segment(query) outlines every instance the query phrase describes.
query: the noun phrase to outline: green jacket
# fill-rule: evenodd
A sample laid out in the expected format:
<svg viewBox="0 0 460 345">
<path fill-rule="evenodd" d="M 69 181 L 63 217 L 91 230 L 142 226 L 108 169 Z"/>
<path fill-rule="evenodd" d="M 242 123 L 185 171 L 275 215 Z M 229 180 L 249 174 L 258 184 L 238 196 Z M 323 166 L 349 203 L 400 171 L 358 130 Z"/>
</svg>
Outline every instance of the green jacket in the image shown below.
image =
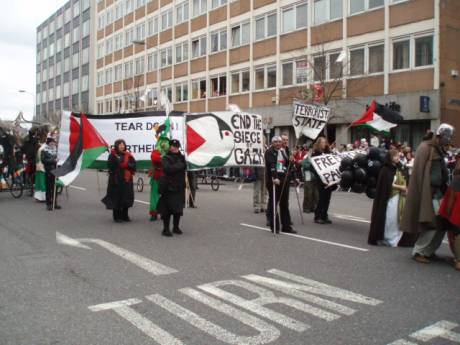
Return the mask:
<svg viewBox="0 0 460 345">
<path fill-rule="evenodd" d="M 304 160 L 301 163 L 302 176 L 302 180 L 305 182 L 312 182 L 316 181 L 317 178 L 316 173 L 312 164 L 310 156 L 306 156 Z"/>
</svg>

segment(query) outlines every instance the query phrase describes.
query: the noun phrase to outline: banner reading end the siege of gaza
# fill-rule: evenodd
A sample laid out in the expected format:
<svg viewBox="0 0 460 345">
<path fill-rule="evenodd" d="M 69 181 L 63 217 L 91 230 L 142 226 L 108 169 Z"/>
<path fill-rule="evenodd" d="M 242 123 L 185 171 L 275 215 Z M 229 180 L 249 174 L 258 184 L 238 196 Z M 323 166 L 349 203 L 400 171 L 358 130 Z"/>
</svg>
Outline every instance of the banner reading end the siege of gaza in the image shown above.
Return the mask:
<svg viewBox="0 0 460 345">
<path fill-rule="evenodd" d="M 246 167 L 250 166 L 255 167 L 264 165 L 264 151 L 263 140 L 262 117 L 259 115 L 226 111 L 226 112 L 187 114 L 186 119 L 186 156 L 189 170 L 196 170 L 228 166 L 239 167 Z"/>
<path fill-rule="evenodd" d="M 298 138 L 303 135 L 313 140 L 315 140 L 321 132 L 327 123 L 330 115 L 330 108 L 326 106 L 321 105 L 309 104 L 305 104 L 297 101 L 293 103 L 293 112 L 292 121 L 296 136 Z"/>
<path fill-rule="evenodd" d="M 244 113 L 226 112 L 187 114 L 173 111 L 170 115 L 170 132 L 168 137 L 179 140 L 186 155 L 189 169 L 194 170 L 223 167 L 229 167 L 264 166 L 264 160 L 262 118 L 258 115 Z M 166 118 L 164 111 L 157 112 L 105 115 L 87 115 L 88 119 L 96 130 L 110 146 L 118 139 L 124 139 L 128 149 L 135 157 L 138 169 L 149 169 L 151 165 L 151 154 L 154 149 Z M 71 116 L 78 118 L 80 114 L 66 112 L 62 114 L 58 155 L 61 163 L 69 156 L 70 148 Z M 108 153 L 103 153 L 92 166 L 92 168 L 105 169 Z"/>
</svg>

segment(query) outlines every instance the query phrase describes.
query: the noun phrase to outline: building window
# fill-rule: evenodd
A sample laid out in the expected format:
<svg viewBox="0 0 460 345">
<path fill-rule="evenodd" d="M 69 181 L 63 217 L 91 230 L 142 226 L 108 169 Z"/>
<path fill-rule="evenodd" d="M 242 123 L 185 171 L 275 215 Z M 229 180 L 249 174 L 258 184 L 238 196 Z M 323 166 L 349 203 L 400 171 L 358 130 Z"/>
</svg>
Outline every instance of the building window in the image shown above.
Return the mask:
<svg viewBox="0 0 460 345">
<path fill-rule="evenodd" d="M 111 84 L 112 82 L 112 68 L 108 68 L 107 70 L 106 68 L 105 75 L 105 84 Z"/>
<path fill-rule="evenodd" d="M 197 38 L 193 40 L 192 41 L 192 58 L 197 58 L 203 56 L 205 56 L 207 52 L 206 41 L 206 36 L 202 36 L 204 37 Z"/>
<path fill-rule="evenodd" d="M 231 79 L 231 93 L 234 94 L 246 92 L 250 91 L 250 72 L 246 70 L 247 71 L 244 71 L 232 72 Z"/>
<path fill-rule="evenodd" d="M 115 8 L 115 20 L 121 19 L 123 16 L 123 5 L 122 3 L 118 3 Z"/>
<path fill-rule="evenodd" d="M 175 88 L 175 102 L 184 102 L 188 101 L 188 84 L 186 81 L 185 83 L 177 84 Z"/>
<path fill-rule="evenodd" d="M 192 80 L 192 99 L 202 99 L 206 98 L 206 81 L 207 80 L 203 79 Z"/>
<path fill-rule="evenodd" d="M 114 51 L 117 51 L 123 48 L 123 38 L 122 33 L 121 33 L 114 35 Z"/>
<path fill-rule="evenodd" d="M 276 87 L 276 76 L 277 72 L 276 69 L 276 65 L 268 65 L 270 66 L 265 66 L 256 68 L 255 71 L 255 88 L 256 90 L 267 89 Z"/>
<path fill-rule="evenodd" d="M 89 62 L 89 48 L 86 48 L 82 50 L 82 64 L 85 64 Z"/>
<path fill-rule="evenodd" d="M 419 67 L 423 66 L 432 65 L 433 63 L 433 36 L 427 37 L 415 38 L 415 67 Z"/>
<path fill-rule="evenodd" d="M 340 53 L 336 52 L 338 53 L 331 53 L 329 56 L 329 79 L 334 80 L 341 79 L 343 76 L 343 65 L 341 61 L 337 61 L 340 55 Z"/>
<path fill-rule="evenodd" d="M 350 52 L 350 74 L 351 76 L 362 75 L 364 74 L 364 48 L 360 48 L 362 49 L 358 49 L 352 50 Z"/>
<path fill-rule="evenodd" d="M 189 3 L 190 2 L 186 1 L 176 6 L 176 25 L 187 21 L 189 18 Z"/>
<path fill-rule="evenodd" d="M 79 31 L 80 27 L 78 26 L 73 29 L 73 36 L 72 43 L 73 43 L 77 42 L 80 38 L 80 29 Z"/>
<path fill-rule="evenodd" d="M 152 106 L 157 105 L 156 100 L 157 102 L 158 96 L 158 90 L 157 88 L 153 88 L 148 91 L 147 92 L 147 106 Z"/>
<path fill-rule="evenodd" d="M 113 38 L 111 37 L 105 41 L 105 54 L 107 55 L 112 53 L 113 49 Z"/>
<path fill-rule="evenodd" d="M 326 79 L 327 71 L 326 59 L 326 55 L 320 55 L 322 56 L 318 56 L 314 57 L 313 61 L 314 79 L 316 81 L 323 81 Z"/>
<path fill-rule="evenodd" d="M 113 22 L 113 18 L 112 14 L 113 14 L 112 8 L 108 8 L 110 9 L 107 9 L 106 14 L 106 25 L 108 25 L 112 23 Z"/>
<path fill-rule="evenodd" d="M 128 14 L 134 10 L 134 0 L 126 0 L 125 5 L 125 14 Z"/>
<path fill-rule="evenodd" d="M 104 55 L 104 43 L 102 42 L 100 43 L 98 43 L 97 48 L 97 57 L 98 59 L 103 57 Z"/>
<path fill-rule="evenodd" d="M 194 17 L 206 13 L 207 9 L 207 0 L 192 0 L 193 10 L 193 15 Z"/>
<path fill-rule="evenodd" d="M 211 97 L 215 97 L 224 96 L 227 94 L 227 78 L 225 74 L 224 75 L 214 76 L 210 78 L 211 96 Z"/>
<path fill-rule="evenodd" d="M 144 73 L 145 60 L 144 56 L 143 56 L 136 58 L 135 63 L 135 75 L 139 75 Z"/>
<path fill-rule="evenodd" d="M 307 83 L 308 77 L 308 73 L 307 68 L 308 64 L 307 60 L 300 60 L 296 61 L 287 62 L 282 64 L 282 85 L 285 86 L 304 84 Z"/>
<path fill-rule="evenodd" d="M 97 71 L 97 81 L 96 86 L 99 86 L 97 87 L 104 85 L 104 73 L 103 71 L 99 71 L 98 73 Z"/>
<path fill-rule="evenodd" d="M 165 86 L 161 88 L 161 92 L 163 92 L 168 98 L 171 103 L 172 101 L 172 87 L 170 86 Z"/>
<path fill-rule="evenodd" d="M 177 45 L 176 46 L 176 65 L 177 63 L 181 63 L 187 61 L 188 61 L 188 42 L 184 42 Z"/>
<path fill-rule="evenodd" d="M 122 64 L 119 64 L 114 67 L 114 82 L 120 81 L 122 78 Z"/>
<path fill-rule="evenodd" d="M 384 71 L 384 44 L 376 46 L 369 47 L 369 72 L 370 74 L 375 73 L 379 73 Z"/>
<path fill-rule="evenodd" d="M 161 68 L 168 67 L 166 66 L 172 65 L 172 47 L 168 47 L 170 48 L 165 48 L 161 50 L 160 55 Z"/>
<path fill-rule="evenodd" d="M 141 41 L 143 41 L 145 38 L 145 25 L 146 24 L 142 23 L 136 26 L 136 40 Z"/>
<path fill-rule="evenodd" d="M 394 42 L 393 45 L 393 69 L 395 70 L 406 69 L 410 67 L 410 43 L 409 39 L 404 41 Z"/>
<path fill-rule="evenodd" d="M 90 20 L 86 20 L 88 21 L 83 22 L 82 27 L 82 37 L 84 37 L 89 36 L 90 32 Z"/>
<path fill-rule="evenodd" d="M 351 15 L 375 8 L 384 6 L 384 0 L 350 0 L 349 8 L 350 12 L 350 16 Z"/>
<path fill-rule="evenodd" d="M 132 28 L 125 32 L 125 47 L 127 47 L 131 45 L 133 40 L 134 40 L 134 29 Z"/>
<path fill-rule="evenodd" d="M 72 60 L 72 68 L 77 68 L 79 65 L 79 53 L 75 53 L 74 55 L 73 53 Z"/>
<path fill-rule="evenodd" d="M 98 18 L 98 30 L 100 30 L 104 29 L 105 23 L 105 16 L 102 14 L 100 14 Z"/>
<path fill-rule="evenodd" d="M 152 36 L 158 33 L 159 27 L 159 20 L 158 16 L 156 16 L 154 17 L 149 19 L 148 24 L 148 36 Z"/>
<path fill-rule="evenodd" d="M 227 4 L 228 0 L 212 0 L 211 7 L 213 9 L 224 5 Z"/>
<path fill-rule="evenodd" d="M 246 23 L 242 23 L 235 26 L 231 28 L 232 40 L 232 46 L 233 48 L 245 45 L 249 43 L 250 33 L 250 23 L 248 22 Z"/>
<path fill-rule="evenodd" d="M 146 0 L 137 0 L 136 3 L 136 8 L 141 8 L 139 7 L 145 6 Z"/>
<path fill-rule="evenodd" d="M 147 64 L 148 73 L 149 72 L 154 71 L 158 69 L 158 56 L 157 52 L 155 52 L 148 55 Z"/>
<path fill-rule="evenodd" d="M 277 34 L 277 28 L 276 13 L 271 13 L 273 14 L 268 14 L 261 17 L 258 17 L 255 21 L 255 40 L 261 40 L 269 37 L 274 36 Z"/>
<path fill-rule="evenodd" d="M 129 61 L 124 63 L 124 77 L 125 79 L 130 78 L 133 76 L 133 61 Z"/>
<path fill-rule="evenodd" d="M 227 29 L 212 33 L 211 34 L 211 52 L 216 52 L 224 50 L 228 49 L 227 48 Z"/>
<path fill-rule="evenodd" d="M 173 23 L 173 14 L 172 9 L 170 9 L 165 12 L 162 13 L 161 18 L 161 30 L 164 31 L 172 27 Z"/>
<path fill-rule="evenodd" d="M 337 19 L 342 18 L 342 13 L 343 5 L 342 0 L 315 0 L 314 5 L 314 18 L 315 24 L 319 24 L 325 22 Z"/>
<path fill-rule="evenodd" d="M 286 8 L 282 10 L 282 32 L 285 33 L 306 27 L 308 19 L 308 12 L 307 3 L 303 3 L 292 7 Z M 275 22 L 276 24 L 276 17 Z"/>
</svg>

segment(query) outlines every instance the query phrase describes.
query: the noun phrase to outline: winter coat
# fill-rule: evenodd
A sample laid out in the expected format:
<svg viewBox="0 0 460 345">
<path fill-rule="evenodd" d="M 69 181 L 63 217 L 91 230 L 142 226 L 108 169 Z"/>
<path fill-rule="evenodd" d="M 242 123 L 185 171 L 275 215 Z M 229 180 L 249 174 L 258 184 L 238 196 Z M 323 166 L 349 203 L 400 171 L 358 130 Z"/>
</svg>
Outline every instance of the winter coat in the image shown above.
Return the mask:
<svg viewBox="0 0 460 345">
<path fill-rule="evenodd" d="M 452 182 L 447 191 L 445 195 L 441 204 L 439 214 L 446 219 L 455 227 L 455 232 L 460 234 L 460 171 L 457 173 L 454 172 L 454 176 Z"/>
<path fill-rule="evenodd" d="M 133 207 L 134 199 L 133 176 L 136 170 L 136 162 L 133 156 L 128 151 L 117 155 L 115 151 L 112 151 L 108 158 L 108 165 L 109 175 L 107 191 L 107 196 L 101 201 L 106 205 L 107 209 L 117 209 L 131 207 Z M 128 163 L 127 168 L 122 168 L 123 163 L 127 154 Z"/>
<path fill-rule="evenodd" d="M 436 142 L 436 136 L 433 139 L 422 142 L 417 149 L 412 174 L 410 180 L 406 201 L 400 225 L 402 231 L 410 233 L 418 233 L 421 231 L 437 229 L 442 231 L 442 224 L 440 224 L 439 219 L 436 215 L 433 206 L 433 197 L 435 191 L 445 191 L 447 185 L 448 173 L 445 166 L 443 154 Z M 441 177 L 439 185 L 435 187 L 432 182 L 433 173 Z M 432 171 L 432 166 L 436 167 L 436 171 Z"/>
<path fill-rule="evenodd" d="M 286 183 L 289 183 L 289 179 L 295 178 L 295 171 L 294 167 L 289 165 L 289 156 L 285 151 L 284 158 L 284 169 L 286 173 L 277 172 L 276 168 L 278 157 L 278 151 L 274 147 L 270 147 L 265 153 L 265 171 L 266 179 L 265 181 L 267 188 L 272 188 L 273 179 L 279 179 L 283 181 L 287 176 L 288 180 Z"/>
<path fill-rule="evenodd" d="M 164 175 L 161 177 L 159 183 L 159 188 L 160 198 L 157 209 L 160 214 L 178 214 L 182 215 L 185 202 L 185 191 L 186 183 L 185 181 L 186 165 L 185 157 L 180 152 L 176 153 L 168 152 L 169 153 L 162 158 Z"/>
</svg>

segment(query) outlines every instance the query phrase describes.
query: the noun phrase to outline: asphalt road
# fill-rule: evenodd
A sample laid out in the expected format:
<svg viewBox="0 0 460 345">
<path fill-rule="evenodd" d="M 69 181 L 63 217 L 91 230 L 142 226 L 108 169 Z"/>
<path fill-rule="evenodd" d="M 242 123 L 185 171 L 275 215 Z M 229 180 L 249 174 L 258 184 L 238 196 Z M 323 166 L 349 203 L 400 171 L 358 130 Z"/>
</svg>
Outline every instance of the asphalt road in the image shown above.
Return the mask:
<svg viewBox="0 0 460 345">
<path fill-rule="evenodd" d="M 100 201 L 105 191 L 105 175 L 86 170 L 60 199 L 63 210 L 50 212 L 30 197 L 14 199 L 6 193 L 0 193 L 0 344 L 24 345 L 61 344 L 134 345 L 149 344 L 303 344 L 327 345 L 336 344 L 399 344 L 460 344 L 460 274 L 452 268 L 448 246 L 444 244 L 438 253 L 446 260 L 426 265 L 416 264 L 410 257 L 410 249 L 367 246 L 371 202 L 366 196 L 334 192 L 331 205 L 332 225 L 314 225 L 311 215 L 304 214 L 305 222 L 302 226 L 296 206 L 295 192 L 291 190 L 291 213 L 298 236 L 280 235 L 276 237 L 266 230 L 264 215 L 252 212 L 252 186 L 227 183 L 214 193 L 209 186 L 201 185 L 197 195 L 198 209 L 186 209 L 181 225 L 184 235 L 167 238 L 161 236 L 161 223 L 148 221 L 149 187 L 136 195 L 135 207 L 130 210 L 132 223 L 114 224 Z"/>
</svg>

